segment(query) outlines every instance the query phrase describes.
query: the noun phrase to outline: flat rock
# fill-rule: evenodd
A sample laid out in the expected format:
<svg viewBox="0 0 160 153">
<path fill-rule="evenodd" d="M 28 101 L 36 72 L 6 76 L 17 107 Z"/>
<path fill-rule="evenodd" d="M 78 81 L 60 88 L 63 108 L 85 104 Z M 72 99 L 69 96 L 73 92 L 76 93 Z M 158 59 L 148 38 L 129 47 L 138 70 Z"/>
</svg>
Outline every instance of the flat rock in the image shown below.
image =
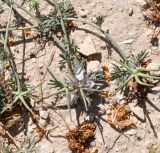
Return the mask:
<svg viewBox="0 0 160 153">
<path fill-rule="evenodd" d="M 88 12 L 82 9 L 79 9 L 78 14 L 81 16 L 79 17 L 86 18 L 87 16 L 87 14 Z"/>
<path fill-rule="evenodd" d="M 87 71 L 88 73 L 92 72 L 99 71 L 101 70 L 100 63 L 101 62 L 94 60 L 96 61 L 91 61 L 87 63 Z"/>
<path fill-rule="evenodd" d="M 82 55 L 87 56 L 87 57 L 95 54 L 99 54 L 101 52 L 96 51 L 94 44 L 90 36 L 86 36 L 84 39 L 83 43 L 79 45 L 79 50 L 78 50 Z"/>
</svg>

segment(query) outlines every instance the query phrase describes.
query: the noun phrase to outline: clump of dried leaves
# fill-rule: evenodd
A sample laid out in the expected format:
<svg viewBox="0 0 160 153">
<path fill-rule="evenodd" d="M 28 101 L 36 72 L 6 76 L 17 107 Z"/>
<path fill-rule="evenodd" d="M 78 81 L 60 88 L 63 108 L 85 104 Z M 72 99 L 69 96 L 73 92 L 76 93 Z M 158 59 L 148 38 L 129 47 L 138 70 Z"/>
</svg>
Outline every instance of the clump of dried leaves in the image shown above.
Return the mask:
<svg viewBox="0 0 160 153">
<path fill-rule="evenodd" d="M 131 116 L 129 108 L 127 103 L 125 103 L 121 105 L 117 102 L 113 100 L 114 101 L 112 101 L 108 104 L 107 111 L 108 112 L 107 115 L 107 122 L 113 127 L 117 129 L 121 129 L 122 131 L 122 129 L 131 128 L 135 126 L 131 118 Z"/>
<path fill-rule="evenodd" d="M 144 17 L 146 21 L 147 21 L 149 25 L 154 25 L 154 32 L 152 37 L 151 40 L 152 45 L 158 46 L 157 42 L 158 40 L 157 36 L 158 36 L 160 32 L 160 27 L 159 29 L 160 25 L 160 1 L 158 0 L 146 0 L 146 4 L 144 4 L 142 8 Z"/>
<path fill-rule="evenodd" d="M 91 141 L 94 139 L 95 135 L 96 125 L 92 122 L 88 121 L 84 121 L 81 125 L 75 128 L 68 131 L 65 135 L 65 137 L 68 141 L 68 146 L 70 150 L 76 153 L 89 152 L 88 148 Z"/>
</svg>

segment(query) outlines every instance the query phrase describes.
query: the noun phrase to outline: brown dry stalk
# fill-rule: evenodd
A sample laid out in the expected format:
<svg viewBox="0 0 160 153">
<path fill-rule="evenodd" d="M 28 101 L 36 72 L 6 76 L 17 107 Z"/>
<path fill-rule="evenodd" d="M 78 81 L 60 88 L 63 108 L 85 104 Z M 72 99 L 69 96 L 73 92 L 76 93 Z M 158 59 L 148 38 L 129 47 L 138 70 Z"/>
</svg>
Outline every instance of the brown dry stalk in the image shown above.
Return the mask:
<svg viewBox="0 0 160 153">
<path fill-rule="evenodd" d="M 0 76 L 0 84 L 2 87 L 5 93 L 4 92 L 5 96 L 6 100 L 7 98 L 7 103 L 10 104 L 12 103 L 12 93 L 10 89 L 9 85 L 5 79 L 2 75 L 1 73 Z"/>
</svg>

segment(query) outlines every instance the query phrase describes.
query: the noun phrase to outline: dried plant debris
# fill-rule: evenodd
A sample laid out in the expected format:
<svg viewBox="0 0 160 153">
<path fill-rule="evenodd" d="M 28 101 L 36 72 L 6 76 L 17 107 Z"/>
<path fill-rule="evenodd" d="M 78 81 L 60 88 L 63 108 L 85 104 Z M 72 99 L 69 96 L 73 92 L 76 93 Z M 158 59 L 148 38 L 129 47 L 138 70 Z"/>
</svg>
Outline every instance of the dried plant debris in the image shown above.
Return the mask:
<svg viewBox="0 0 160 153">
<path fill-rule="evenodd" d="M 121 129 L 122 131 L 122 129 L 131 128 L 135 126 L 131 118 L 131 116 L 128 104 L 126 103 L 125 103 L 121 105 L 117 102 L 114 100 L 113 100 L 108 104 L 107 109 L 107 122 L 113 127 L 117 129 Z"/>
<path fill-rule="evenodd" d="M 160 1 L 158 0 L 146 0 L 146 4 L 145 4 L 141 7 L 143 8 L 142 11 L 143 14 L 145 19 L 148 23 L 149 26 L 152 25 L 154 26 L 154 30 L 153 35 L 151 39 L 151 42 L 153 46 L 157 46 L 158 48 L 158 36 L 160 33 Z"/>
<path fill-rule="evenodd" d="M 25 112 L 24 109 L 23 105 L 17 104 L 16 106 L 12 108 L 12 110 L 6 112 L 0 115 L 0 124 L 1 122 L 5 130 L 10 130 L 11 128 L 15 128 L 15 127 L 19 129 L 21 129 L 24 125 L 22 116 L 23 116 Z M 28 115 L 27 117 L 28 114 L 26 112 L 25 116 L 27 119 Z"/>
<path fill-rule="evenodd" d="M 107 64 L 103 64 L 102 66 L 104 78 L 107 83 L 110 79 L 111 81 L 111 75 Z"/>
<path fill-rule="evenodd" d="M 2 100 L 0 106 L 0 114 L 4 112 L 3 111 L 4 107 L 8 107 L 10 110 L 13 102 L 12 97 L 12 92 L 8 83 L 5 79 L 4 76 L 3 77 L 0 73 L 0 86 L 1 84 L 0 91 L 0 96 Z"/>
<path fill-rule="evenodd" d="M 88 148 L 90 144 L 90 142 L 94 139 L 95 135 L 96 125 L 92 122 L 88 121 L 84 121 L 81 125 L 75 128 L 68 131 L 65 135 L 65 137 L 68 141 L 68 145 L 69 149 L 75 153 L 80 153 L 84 152 L 89 149 Z"/>
</svg>

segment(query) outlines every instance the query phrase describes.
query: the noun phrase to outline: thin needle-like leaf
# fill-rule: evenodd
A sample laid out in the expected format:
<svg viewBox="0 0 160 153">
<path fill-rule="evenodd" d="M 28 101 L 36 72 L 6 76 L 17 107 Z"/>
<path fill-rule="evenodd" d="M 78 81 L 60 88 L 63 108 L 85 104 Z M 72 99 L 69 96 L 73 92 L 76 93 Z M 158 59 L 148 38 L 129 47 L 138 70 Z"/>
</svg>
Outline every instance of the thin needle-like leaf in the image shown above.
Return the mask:
<svg viewBox="0 0 160 153">
<path fill-rule="evenodd" d="M 143 77 L 150 78 L 158 80 L 160 80 L 160 77 L 153 76 L 141 73 L 139 73 L 136 75 Z"/>
</svg>

